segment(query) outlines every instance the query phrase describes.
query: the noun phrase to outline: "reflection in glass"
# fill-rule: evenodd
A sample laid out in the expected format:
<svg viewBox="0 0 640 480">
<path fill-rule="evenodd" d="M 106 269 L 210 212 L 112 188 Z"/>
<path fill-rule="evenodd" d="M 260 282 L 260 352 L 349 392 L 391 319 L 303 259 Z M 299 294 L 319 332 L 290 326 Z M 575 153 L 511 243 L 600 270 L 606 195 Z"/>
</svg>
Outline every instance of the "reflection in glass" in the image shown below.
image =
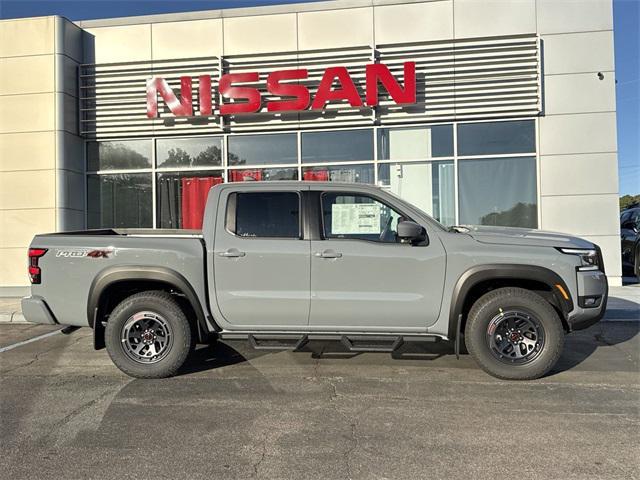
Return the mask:
<svg viewBox="0 0 640 480">
<path fill-rule="evenodd" d="M 297 164 L 298 160 L 297 147 L 297 136 L 294 132 L 290 134 L 248 135 L 232 135 L 228 137 L 229 165 L 233 166 L 238 165 L 257 165 L 280 164 Z"/>
<path fill-rule="evenodd" d="M 535 125 L 533 120 L 525 120 L 521 121 L 497 122 L 489 122 L 458 124 L 458 155 L 483 155 L 525 153 L 535 153 Z"/>
<path fill-rule="evenodd" d="M 378 181 L 381 186 L 389 187 L 390 191 L 423 210 L 444 225 L 454 225 L 455 219 L 454 166 L 452 161 L 440 161 L 425 163 L 402 163 L 380 164 L 378 172 Z"/>
<path fill-rule="evenodd" d="M 374 184 L 374 172 L 373 165 L 365 165 L 326 166 L 320 167 L 307 167 L 303 168 L 303 180 L 312 181 L 325 181 Z"/>
<path fill-rule="evenodd" d="M 228 171 L 229 182 L 258 181 L 298 180 L 298 172 L 297 168 L 273 168 L 269 169 L 236 169 Z"/>
<path fill-rule="evenodd" d="M 152 146 L 151 140 L 130 140 L 126 141 L 89 142 L 87 145 L 87 171 L 108 170 L 118 170 L 147 168 L 151 168 Z"/>
<path fill-rule="evenodd" d="M 152 189 L 151 174 L 111 174 L 109 175 L 89 175 L 87 188 L 88 202 L 88 228 L 149 228 L 153 227 L 152 216 Z"/>
<path fill-rule="evenodd" d="M 536 162 L 534 157 L 466 160 L 460 160 L 458 165 L 459 181 L 459 196 L 460 224 L 485 225 L 492 225 L 537 228 Z"/>
<path fill-rule="evenodd" d="M 378 160 L 414 160 L 453 156 L 453 125 L 438 125 L 429 127 L 381 129 L 378 130 Z"/>
<path fill-rule="evenodd" d="M 211 188 L 216 185 L 223 182 L 222 171 L 193 172 L 162 173 L 157 175 L 157 225 L 161 228 L 182 229 L 202 229 L 203 216 L 207 197 Z"/>
<path fill-rule="evenodd" d="M 374 156 L 373 137 L 373 131 L 370 129 L 362 129 L 358 130 L 325 131 L 315 132 L 303 132 L 301 135 L 301 145 L 302 163 L 331 162 L 341 162 L 373 160 Z"/>
<path fill-rule="evenodd" d="M 156 145 L 157 167 L 185 167 L 208 166 L 220 166 L 222 163 L 222 137 L 202 137 L 200 138 L 170 139 L 158 139 Z"/>
</svg>

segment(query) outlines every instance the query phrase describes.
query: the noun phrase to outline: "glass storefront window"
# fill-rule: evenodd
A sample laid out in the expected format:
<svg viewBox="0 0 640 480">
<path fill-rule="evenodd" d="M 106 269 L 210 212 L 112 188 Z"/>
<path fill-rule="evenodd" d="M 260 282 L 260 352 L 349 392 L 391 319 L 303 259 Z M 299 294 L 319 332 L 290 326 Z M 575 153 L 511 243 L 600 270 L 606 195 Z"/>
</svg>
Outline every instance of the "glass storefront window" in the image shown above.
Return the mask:
<svg viewBox="0 0 640 480">
<path fill-rule="evenodd" d="M 151 174 L 127 174 L 89 175 L 87 188 L 88 202 L 88 228 L 149 228 L 153 227 L 152 210 L 152 183 Z"/>
<path fill-rule="evenodd" d="M 296 180 L 378 184 L 420 208 L 445 225 L 457 223 L 535 227 L 537 223 L 536 119 L 388 127 L 358 128 L 278 133 L 220 134 L 206 137 L 95 141 L 87 143 L 88 223 L 90 227 L 121 227 L 200 228 L 206 193 L 194 194 L 197 199 L 185 209 L 196 212 L 187 216 L 183 207 L 191 191 L 207 191 L 216 182 Z M 151 206 L 156 206 L 157 215 L 152 219 Z M 455 198 L 456 184 L 459 197 Z M 125 173 L 117 176 L 115 170 Z"/>
<path fill-rule="evenodd" d="M 378 129 L 378 160 L 417 160 L 453 156 L 453 125 L 438 125 L 433 127 Z"/>
<path fill-rule="evenodd" d="M 366 165 L 355 165 L 312 167 L 307 167 L 303 168 L 303 180 L 312 181 L 325 181 L 374 184 L 374 169 L 372 165 Z"/>
<path fill-rule="evenodd" d="M 187 172 L 175 172 L 158 174 L 156 187 L 157 193 L 157 224 L 158 228 L 185 229 L 202 229 L 203 216 L 207 197 L 210 189 L 223 181 L 222 171 L 195 172 L 189 171 Z"/>
<path fill-rule="evenodd" d="M 158 139 L 156 143 L 156 147 L 157 167 L 162 168 L 177 167 L 222 166 L 222 137 L 203 137 L 201 138 L 163 139 Z"/>
<path fill-rule="evenodd" d="M 458 124 L 458 156 L 509 154 L 520 153 L 535 153 L 535 124 L 533 120 L 525 120 L 521 121 L 487 122 Z"/>
<path fill-rule="evenodd" d="M 444 225 L 453 225 L 455 221 L 454 162 L 449 160 L 425 163 L 394 163 L 380 164 L 378 168 L 378 184 L 387 187 L 393 193 L 423 210 Z"/>
<path fill-rule="evenodd" d="M 324 131 L 316 132 L 303 132 L 301 135 L 301 163 L 338 162 L 363 161 L 373 160 L 374 154 L 373 131 L 370 129 L 360 129 L 358 130 Z"/>
<path fill-rule="evenodd" d="M 484 225 L 492 225 L 537 228 L 536 157 L 515 157 L 490 159 L 460 160 L 458 165 L 459 185 L 459 216 L 461 224 Z"/>
<path fill-rule="evenodd" d="M 298 180 L 298 172 L 297 168 L 272 168 L 270 169 L 233 169 L 228 171 L 228 178 L 230 182 L 257 181 Z"/>
<path fill-rule="evenodd" d="M 137 169 L 150 168 L 152 161 L 152 140 L 128 140 L 124 141 L 88 142 L 87 150 L 87 171 Z"/>
<path fill-rule="evenodd" d="M 297 141 L 297 136 L 294 132 L 285 134 L 251 135 L 232 135 L 228 137 L 229 162 L 229 166 L 250 165 L 291 164 L 298 164 Z"/>
</svg>

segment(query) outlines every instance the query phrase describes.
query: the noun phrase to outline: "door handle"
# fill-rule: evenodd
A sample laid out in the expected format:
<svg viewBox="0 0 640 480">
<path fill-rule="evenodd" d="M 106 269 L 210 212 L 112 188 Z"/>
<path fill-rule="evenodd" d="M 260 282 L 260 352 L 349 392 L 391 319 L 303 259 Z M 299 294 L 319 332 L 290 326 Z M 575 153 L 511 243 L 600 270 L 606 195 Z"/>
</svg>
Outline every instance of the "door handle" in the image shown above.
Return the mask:
<svg viewBox="0 0 640 480">
<path fill-rule="evenodd" d="M 247 254 L 235 248 L 231 248 L 223 252 L 219 252 L 218 255 L 222 257 L 232 258 L 243 257 Z"/>
<path fill-rule="evenodd" d="M 342 253 L 336 252 L 333 250 L 325 250 L 321 252 L 316 252 L 315 251 L 314 256 L 321 258 L 340 258 L 342 257 Z"/>
</svg>

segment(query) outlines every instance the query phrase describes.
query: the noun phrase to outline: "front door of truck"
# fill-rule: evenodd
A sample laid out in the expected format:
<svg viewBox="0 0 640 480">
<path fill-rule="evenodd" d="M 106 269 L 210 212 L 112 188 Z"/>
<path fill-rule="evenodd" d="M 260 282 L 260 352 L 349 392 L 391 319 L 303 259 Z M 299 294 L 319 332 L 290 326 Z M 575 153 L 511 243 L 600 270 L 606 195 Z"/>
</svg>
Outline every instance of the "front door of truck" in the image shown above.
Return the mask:
<svg viewBox="0 0 640 480">
<path fill-rule="evenodd" d="M 403 331 L 423 331 L 436 321 L 439 313 L 445 274 L 445 250 L 435 234 L 427 244 L 413 245 L 399 243 L 395 235 L 398 222 L 402 220 L 414 220 L 385 202 L 366 193 L 327 191 L 321 195 L 321 240 L 311 241 L 311 299 L 310 326 L 355 331 L 362 328 Z"/>
<path fill-rule="evenodd" d="M 249 187 L 244 191 L 222 192 L 216 225 L 213 261 L 214 265 L 215 292 L 218 308 L 227 323 L 241 328 L 266 327 L 283 328 L 304 326 L 308 324 L 310 285 L 310 241 L 302 239 L 302 197 L 300 191 L 270 190 L 263 187 L 258 191 Z"/>
</svg>

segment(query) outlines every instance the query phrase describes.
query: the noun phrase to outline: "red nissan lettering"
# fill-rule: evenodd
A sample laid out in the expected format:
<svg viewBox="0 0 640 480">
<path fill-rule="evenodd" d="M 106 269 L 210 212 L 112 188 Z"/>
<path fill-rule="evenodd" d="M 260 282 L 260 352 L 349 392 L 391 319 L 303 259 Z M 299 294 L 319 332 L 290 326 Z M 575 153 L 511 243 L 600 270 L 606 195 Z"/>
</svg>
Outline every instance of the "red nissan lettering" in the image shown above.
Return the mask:
<svg viewBox="0 0 640 480">
<path fill-rule="evenodd" d="M 284 80 L 302 80 L 308 78 L 308 72 L 305 68 L 304 69 L 288 70 L 277 71 L 270 73 L 267 79 L 267 88 L 270 93 L 283 97 L 295 97 L 291 99 L 267 102 L 267 111 L 294 111 L 305 110 L 309 106 L 310 98 L 309 90 L 303 85 L 287 83 L 280 83 Z"/>
<path fill-rule="evenodd" d="M 254 113 L 259 111 L 261 107 L 261 97 L 258 89 L 251 87 L 241 87 L 233 86 L 233 83 L 248 82 L 256 82 L 260 79 L 258 72 L 249 72 L 247 73 L 239 73 L 225 74 L 220 78 L 219 89 L 222 96 L 234 100 L 246 100 L 246 102 L 223 103 L 220 108 L 221 115 L 228 115 L 242 113 Z"/>
<path fill-rule="evenodd" d="M 193 116 L 192 103 L 192 88 L 191 84 L 192 80 L 190 76 L 180 77 L 181 87 L 180 100 L 178 100 L 172 89 L 171 89 L 165 79 L 158 77 L 153 77 L 147 81 L 147 118 L 158 118 L 158 109 L 157 94 L 159 93 L 169 108 L 172 114 L 176 116 Z"/>
</svg>

